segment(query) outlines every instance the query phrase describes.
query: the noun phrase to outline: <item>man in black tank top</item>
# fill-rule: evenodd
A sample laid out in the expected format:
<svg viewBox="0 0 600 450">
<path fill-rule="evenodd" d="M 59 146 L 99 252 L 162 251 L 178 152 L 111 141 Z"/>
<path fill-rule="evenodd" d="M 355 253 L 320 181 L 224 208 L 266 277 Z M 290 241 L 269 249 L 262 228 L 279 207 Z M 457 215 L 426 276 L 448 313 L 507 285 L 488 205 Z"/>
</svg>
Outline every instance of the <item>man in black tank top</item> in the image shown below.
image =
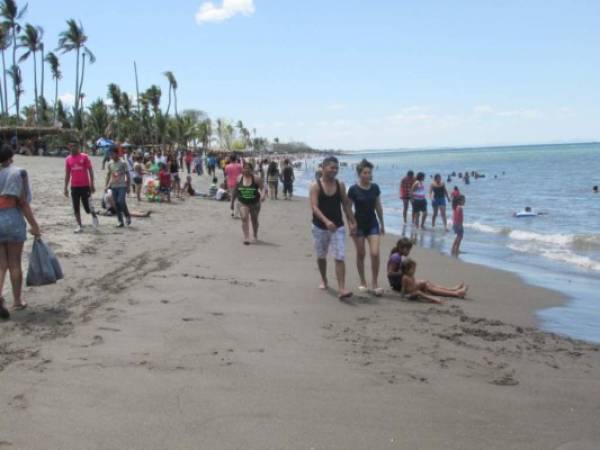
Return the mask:
<svg viewBox="0 0 600 450">
<path fill-rule="evenodd" d="M 351 235 L 356 229 L 356 224 L 351 207 L 351 203 L 347 196 L 345 185 L 336 179 L 339 168 L 338 159 L 332 156 L 324 159 L 322 166 L 322 176 L 310 187 L 310 199 L 313 216 L 313 224 L 312 231 L 319 270 L 322 278 L 321 289 L 328 289 L 327 272 L 327 255 L 330 249 L 335 259 L 335 267 L 340 299 L 351 297 L 352 293 L 345 288 L 345 232 L 342 214 L 343 210 L 347 220 Z"/>
</svg>

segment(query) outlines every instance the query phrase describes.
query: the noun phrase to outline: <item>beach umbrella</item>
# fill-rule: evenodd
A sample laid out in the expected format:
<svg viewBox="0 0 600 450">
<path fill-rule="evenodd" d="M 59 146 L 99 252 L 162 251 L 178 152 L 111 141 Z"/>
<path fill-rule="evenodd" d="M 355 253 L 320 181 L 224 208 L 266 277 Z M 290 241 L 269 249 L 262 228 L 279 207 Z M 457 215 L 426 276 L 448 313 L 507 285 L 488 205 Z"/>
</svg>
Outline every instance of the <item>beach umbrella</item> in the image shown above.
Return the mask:
<svg viewBox="0 0 600 450">
<path fill-rule="evenodd" d="M 102 137 L 96 141 L 96 146 L 99 147 L 113 147 L 116 145 L 115 144 L 112 140 L 108 139 Z"/>
</svg>

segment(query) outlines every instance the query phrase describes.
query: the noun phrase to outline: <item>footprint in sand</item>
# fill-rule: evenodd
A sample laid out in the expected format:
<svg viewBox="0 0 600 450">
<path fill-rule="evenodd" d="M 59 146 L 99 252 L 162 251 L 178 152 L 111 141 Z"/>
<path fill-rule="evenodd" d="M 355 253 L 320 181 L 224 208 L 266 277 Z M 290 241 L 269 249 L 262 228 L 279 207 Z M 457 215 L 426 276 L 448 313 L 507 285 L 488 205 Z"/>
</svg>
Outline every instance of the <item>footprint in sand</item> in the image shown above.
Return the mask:
<svg viewBox="0 0 600 450">
<path fill-rule="evenodd" d="M 500 386 L 514 386 L 519 384 L 519 382 L 516 378 L 515 379 L 513 374 L 507 373 L 494 378 L 489 381 L 490 384 L 494 384 Z"/>
<path fill-rule="evenodd" d="M 95 335 L 91 344 L 93 346 L 100 345 L 104 343 L 104 341 L 103 337 L 99 335 Z"/>
</svg>

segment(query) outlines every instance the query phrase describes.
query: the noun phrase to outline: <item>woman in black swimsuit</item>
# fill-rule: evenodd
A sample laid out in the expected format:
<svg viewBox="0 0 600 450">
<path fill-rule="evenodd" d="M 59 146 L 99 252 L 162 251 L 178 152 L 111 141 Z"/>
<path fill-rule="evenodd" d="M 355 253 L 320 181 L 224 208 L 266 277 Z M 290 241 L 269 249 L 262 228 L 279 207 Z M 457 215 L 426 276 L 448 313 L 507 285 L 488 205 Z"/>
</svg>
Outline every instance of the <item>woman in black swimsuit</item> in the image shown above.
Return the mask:
<svg viewBox="0 0 600 450">
<path fill-rule="evenodd" d="M 448 231 L 446 212 L 446 199 L 449 203 L 451 200 L 447 191 L 445 183 L 443 182 L 440 174 L 436 174 L 433 182 L 430 186 L 430 197 L 432 201 L 433 214 L 432 219 L 432 228 L 435 228 L 436 219 L 438 215 L 438 210 L 442 220 L 445 231 Z"/>
<path fill-rule="evenodd" d="M 254 167 L 249 161 L 243 164 L 243 171 L 238 180 L 232 196 L 232 206 L 237 197 L 240 207 L 240 214 L 242 221 L 242 229 L 244 236 L 244 245 L 250 245 L 249 222 L 252 222 L 254 242 L 257 242 L 257 234 L 259 225 L 258 218 L 260 211 L 261 203 L 265 198 L 265 193 L 263 187 L 263 180 L 254 174 Z"/>
</svg>

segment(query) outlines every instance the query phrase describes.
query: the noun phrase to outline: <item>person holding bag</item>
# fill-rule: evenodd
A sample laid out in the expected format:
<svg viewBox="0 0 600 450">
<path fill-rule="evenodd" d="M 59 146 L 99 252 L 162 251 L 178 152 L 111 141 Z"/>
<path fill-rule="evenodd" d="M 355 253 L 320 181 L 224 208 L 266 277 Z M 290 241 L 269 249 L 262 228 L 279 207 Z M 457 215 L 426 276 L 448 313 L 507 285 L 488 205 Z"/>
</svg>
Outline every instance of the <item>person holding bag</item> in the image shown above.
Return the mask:
<svg viewBox="0 0 600 450">
<path fill-rule="evenodd" d="M 9 271 L 13 294 L 13 310 L 23 310 L 28 304 L 21 298 L 23 279 L 23 274 L 21 266 L 23 247 L 26 240 L 26 220 L 30 227 L 30 233 L 37 238 L 42 234 L 30 207 L 31 197 L 27 172 L 20 168 L 13 166 L 13 152 L 11 148 L 3 145 L 0 151 L 0 319 L 10 319 L 10 313 L 6 307 L 2 292 L 6 275 Z"/>
</svg>

